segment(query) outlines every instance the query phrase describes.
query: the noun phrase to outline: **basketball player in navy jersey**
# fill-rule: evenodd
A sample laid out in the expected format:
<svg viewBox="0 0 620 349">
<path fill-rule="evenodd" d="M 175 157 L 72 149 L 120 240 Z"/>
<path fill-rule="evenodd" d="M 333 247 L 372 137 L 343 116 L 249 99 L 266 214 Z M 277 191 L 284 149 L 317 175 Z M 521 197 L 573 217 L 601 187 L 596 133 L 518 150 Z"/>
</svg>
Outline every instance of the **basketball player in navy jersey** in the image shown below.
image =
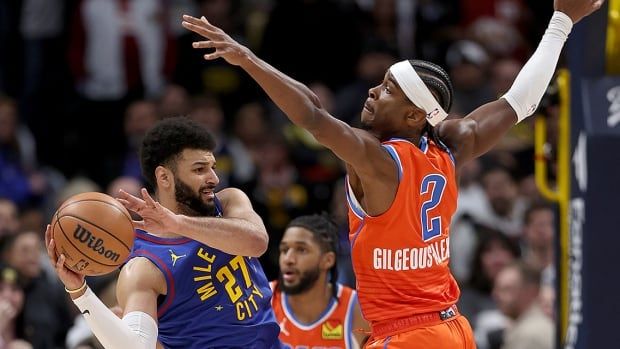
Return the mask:
<svg viewBox="0 0 620 349">
<path fill-rule="evenodd" d="M 141 199 L 122 192 L 119 199 L 127 208 L 140 214 L 145 220 L 133 223 L 137 226 L 135 244 L 128 262 L 122 267 L 117 286 L 117 299 L 124 312 L 121 320 L 106 308 L 87 286 L 83 276 L 72 272 L 64 267 L 64 254 L 56 259 L 55 246 L 48 227 L 46 234 L 48 253 L 60 278 L 95 335 L 106 349 L 127 348 L 279 348 L 279 328 L 270 305 L 271 290 L 257 258 L 267 249 L 268 236 L 261 219 L 253 210 L 248 197 L 240 190 L 230 188 L 214 193 L 218 178 L 214 171 L 216 162 L 212 151 L 215 147 L 214 140 L 204 128 L 185 118 L 170 118 L 159 122 L 144 138 L 140 154 L 143 175 L 155 189 L 156 202 L 143 190 Z"/>
</svg>

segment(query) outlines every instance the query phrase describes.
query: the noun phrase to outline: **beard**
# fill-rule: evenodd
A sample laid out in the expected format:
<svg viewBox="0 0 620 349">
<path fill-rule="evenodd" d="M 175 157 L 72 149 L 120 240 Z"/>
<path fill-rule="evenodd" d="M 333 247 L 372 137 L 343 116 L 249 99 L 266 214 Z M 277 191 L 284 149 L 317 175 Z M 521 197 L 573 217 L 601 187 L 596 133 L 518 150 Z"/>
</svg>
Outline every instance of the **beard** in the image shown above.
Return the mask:
<svg viewBox="0 0 620 349">
<path fill-rule="evenodd" d="M 189 216 L 215 216 L 215 201 L 207 202 L 203 201 L 199 192 L 207 187 L 201 186 L 197 192 L 193 192 L 190 186 L 177 177 L 175 179 L 175 199 L 179 205 L 180 210 L 185 214 Z"/>
<path fill-rule="evenodd" d="M 320 270 L 318 266 L 316 268 L 302 272 L 301 272 L 297 285 L 286 286 L 284 282 L 283 277 L 280 271 L 278 279 L 278 284 L 284 293 L 288 295 L 295 295 L 300 294 L 312 288 L 318 279 L 320 274 Z"/>
</svg>

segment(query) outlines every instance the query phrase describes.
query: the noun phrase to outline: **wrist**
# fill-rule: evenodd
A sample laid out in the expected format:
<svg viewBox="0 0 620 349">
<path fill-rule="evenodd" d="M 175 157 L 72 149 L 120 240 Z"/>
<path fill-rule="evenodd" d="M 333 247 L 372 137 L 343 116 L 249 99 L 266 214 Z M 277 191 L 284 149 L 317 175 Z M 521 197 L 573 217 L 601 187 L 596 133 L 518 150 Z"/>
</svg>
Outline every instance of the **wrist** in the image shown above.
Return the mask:
<svg viewBox="0 0 620 349">
<path fill-rule="evenodd" d="M 79 287 L 73 288 L 69 288 L 65 286 L 65 291 L 70 295 L 71 299 L 76 299 L 80 297 L 85 293 L 88 288 L 88 286 L 85 280 L 83 280 L 83 282 Z"/>
<path fill-rule="evenodd" d="M 550 27 L 553 23 L 557 22 L 559 23 L 568 31 L 567 34 L 571 31 L 573 25 L 576 21 L 569 15 L 565 12 L 561 10 L 555 10 L 553 14 L 550 23 Z"/>
</svg>

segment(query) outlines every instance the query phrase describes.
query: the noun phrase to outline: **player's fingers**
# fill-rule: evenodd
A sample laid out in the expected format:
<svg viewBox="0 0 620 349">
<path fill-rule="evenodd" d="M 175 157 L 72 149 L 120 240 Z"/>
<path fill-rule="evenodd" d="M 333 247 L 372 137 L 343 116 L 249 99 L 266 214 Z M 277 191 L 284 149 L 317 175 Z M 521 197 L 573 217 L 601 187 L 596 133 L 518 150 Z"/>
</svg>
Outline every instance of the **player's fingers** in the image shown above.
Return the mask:
<svg viewBox="0 0 620 349">
<path fill-rule="evenodd" d="M 203 49 L 206 48 L 211 48 L 220 49 L 225 48 L 230 46 L 230 43 L 223 41 L 216 41 L 211 40 L 207 41 L 203 41 L 195 42 L 191 45 L 195 48 Z"/>
<path fill-rule="evenodd" d="M 220 51 L 216 51 L 216 52 L 208 54 L 205 54 L 204 57 L 207 60 L 213 60 L 222 57 L 222 52 Z"/>
<path fill-rule="evenodd" d="M 145 230 L 146 224 L 144 220 L 139 220 L 141 221 L 136 220 L 132 220 L 132 223 L 135 229 L 138 229 Z"/>
<path fill-rule="evenodd" d="M 152 208 L 155 208 L 157 203 L 156 202 L 150 195 L 146 189 L 144 188 L 141 189 L 141 194 L 143 199 L 147 205 L 148 206 Z"/>
<path fill-rule="evenodd" d="M 189 23 L 209 30 L 215 32 L 221 31 L 221 29 L 216 26 L 212 24 L 203 16 L 200 18 L 194 17 L 190 15 L 183 15 L 183 20 Z"/>
<path fill-rule="evenodd" d="M 55 250 L 55 242 L 53 238 L 51 238 L 49 242 L 46 247 L 47 247 L 47 252 L 50 259 L 52 263 L 52 265 L 56 263 L 57 259 L 57 258 Z"/>
<path fill-rule="evenodd" d="M 51 239 L 51 229 L 50 224 L 47 224 L 45 234 L 45 244 L 46 248 L 48 246 Z"/>
<path fill-rule="evenodd" d="M 64 263 L 66 258 L 65 258 L 64 254 L 61 254 L 59 258 L 57 260 L 56 265 L 56 269 L 59 271 L 63 271 L 64 267 Z"/>
<path fill-rule="evenodd" d="M 205 28 L 199 25 L 193 24 L 186 21 L 184 21 L 183 23 L 182 21 L 182 26 L 191 31 L 196 33 L 209 39 L 213 39 L 219 37 L 220 34 L 217 33 L 211 30 Z"/>
</svg>

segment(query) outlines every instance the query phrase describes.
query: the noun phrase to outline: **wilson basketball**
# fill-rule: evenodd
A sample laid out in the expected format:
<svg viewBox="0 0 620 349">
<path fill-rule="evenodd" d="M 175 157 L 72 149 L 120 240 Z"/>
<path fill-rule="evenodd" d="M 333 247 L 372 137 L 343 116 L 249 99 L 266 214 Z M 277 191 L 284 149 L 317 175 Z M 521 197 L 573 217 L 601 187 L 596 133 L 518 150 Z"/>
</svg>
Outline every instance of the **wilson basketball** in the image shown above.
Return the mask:
<svg viewBox="0 0 620 349">
<path fill-rule="evenodd" d="M 66 258 L 65 266 L 74 272 L 90 276 L 106 274 L 114 270 L 127 259 L 133 246 L 134 238 L 134 232 L 130 214 L 124 206 L 108 195 L 96 192 L 88 192 L 73 196 L 64 202 L 53 216 L 51 224 L 52 233 L 56 244 L 56 255 L 64 254 Z"/>
</svg>

